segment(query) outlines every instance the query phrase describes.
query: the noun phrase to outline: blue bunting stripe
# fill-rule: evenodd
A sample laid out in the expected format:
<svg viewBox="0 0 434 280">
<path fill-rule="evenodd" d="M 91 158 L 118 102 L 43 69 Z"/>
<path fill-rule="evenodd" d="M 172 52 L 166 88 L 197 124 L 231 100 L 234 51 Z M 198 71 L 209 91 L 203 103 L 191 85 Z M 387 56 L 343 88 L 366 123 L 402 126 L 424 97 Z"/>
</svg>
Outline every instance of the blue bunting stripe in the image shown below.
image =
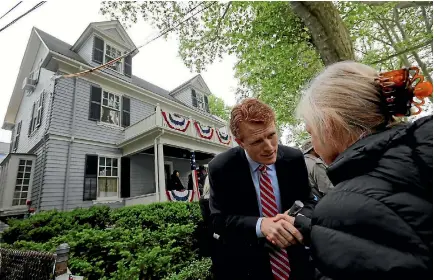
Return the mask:
<svg viewBox="0 0 434 280">
<path fill-rule="evenodd" d="M 200 137 L 208 140 L 212 138 L 214 131 L 214 130 L 212 127 L 208 126 L 201 126 L 199 122 L 195 121 L 195 126 L 198 132 Z"/>
<path fill-rule="evenodd" d="M 222 144 L 229 145 L 229 144 L 231 141 L 231 136 L 230 136 L 226 133 L 225 132 L 221 132 L 220 130 L 216 128 L 217 134 L 219 140 Z"/>
<path fill-rule="evenodd" d="M 179 191 L 174 190 L 172 191 L 166 191 L 166 195 L 167 195 L 169 201 L 177 201 L 188 202 L 192 202 L 194 197 L 194 192 L 193 190 L 189 190 Z"/>
<path fill-rule="evenodd" d="M 169 127 L 175 130 L 182 131 L 180 132 L 185 132 L 187 129 L 190 123 L 190 120 L 186 120 L 184 117 L 180 116 L 177 114 L 173 114 L 162 111 L 162 114 L 164 119 Z"/>
</svg>

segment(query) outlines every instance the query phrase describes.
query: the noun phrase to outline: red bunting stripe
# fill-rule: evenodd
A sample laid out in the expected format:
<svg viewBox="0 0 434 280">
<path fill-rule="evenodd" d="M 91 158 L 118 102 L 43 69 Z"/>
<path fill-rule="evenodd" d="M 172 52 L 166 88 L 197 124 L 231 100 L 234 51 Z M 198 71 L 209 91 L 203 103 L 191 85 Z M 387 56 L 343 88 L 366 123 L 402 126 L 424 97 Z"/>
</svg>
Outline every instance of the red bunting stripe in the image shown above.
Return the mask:
<svg viewBox="0 0 434 280">
<path fill-rule="evenodd" d="M 196 121 L 195 120 L 194 124 L 198 132 L 200 137 L 205 139 L 210 140 L 212 138 L 214 131 L 214 129 L 208 126 L 207 126 L 209 131 L 208 132 L 204 132 L 204 130 L 200 124 Z"/>
<path fill-rule="evenodd" d="M 173 120 L 172 122 L 173 117 L 172 114 L 162 111 L 163 118 L 164 118 L 168 126 L 172 129 L 184 132 L 186 131 L 190 123 L 190 120 L 186 121 L 186 119 L 184 118 L 182 118 L 184 123 L 179 124 L 175 123 L 178 121 Z"/>
<path fill-rule="evenodd" d="M 216 129 L 217 131 L 217 135 L 219 140 L 222 144 L 229 145 L 229 144 L 231 141 L 231 136 L 229 136 L 229 135 L 225 133 L 226 135 L 226 137 L 222 136 L 220 130 Z M 227 138 L 228 139 L 225 139 L 223 138 Z"/>
</svg>

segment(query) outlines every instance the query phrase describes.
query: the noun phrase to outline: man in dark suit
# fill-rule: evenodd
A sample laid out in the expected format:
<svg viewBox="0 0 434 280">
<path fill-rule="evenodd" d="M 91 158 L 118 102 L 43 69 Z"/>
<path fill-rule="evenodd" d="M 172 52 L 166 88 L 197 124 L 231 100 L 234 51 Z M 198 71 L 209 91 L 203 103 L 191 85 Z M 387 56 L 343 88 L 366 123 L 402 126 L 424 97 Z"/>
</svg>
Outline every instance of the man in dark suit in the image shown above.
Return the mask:
<svg viewBox="0 0 434 280">
<path fill-rule="evenodd" d="M 315 203 L 308 180 L 308 176 L 303 156 L 299 150 L 279 145 L 274 113 L 269 106 L 255 99 L 246 99 L 232 109 L 230 125 L 231 131 L 239 145 L 217 156 L 209 163 L 210 201 L 211 218 L 217 250 L 213 254 L 213 269 L 216 279 L 256 279 L 260 280 L 277 279 L 303 280 L 312 278 L 313 271 L 309 264 L 309 255 L 303 244 L 303 229 L 297 229 L 297 220 L 304 215 L 310 217 Z M 305 206 L 300 213 L 302 216 L 282 218 L 280 214 L 289 209 L 296 200 L 302 201 Z"/>
</svg>

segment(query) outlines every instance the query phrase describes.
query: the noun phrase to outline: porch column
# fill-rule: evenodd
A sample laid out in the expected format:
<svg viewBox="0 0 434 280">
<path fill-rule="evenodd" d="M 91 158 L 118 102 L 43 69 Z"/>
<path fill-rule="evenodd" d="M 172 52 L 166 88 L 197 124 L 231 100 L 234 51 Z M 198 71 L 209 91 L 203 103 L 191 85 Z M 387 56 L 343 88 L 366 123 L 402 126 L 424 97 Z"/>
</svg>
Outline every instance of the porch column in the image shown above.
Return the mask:
<svg viewBox="0 0 434 280">
<path fill-rule="evenodd" d="M 166 189 L 165 180 L 164 160 L 163 144 L 161 143 L 160 143 L 158 145 L 158 172 L 159 170 L 158 182 L 160 194 L 160 201 L 162 202 L 167 201 Z"/>
<path fill-rule="evenodd" d="M 191 156 L 191 173 L 192 177 L 193 189 L 195 193 L 194 199 L 192 200 L 196 201 L 199 200 L 200 195 L 199 192 L 197 181 L 198 180 L 197 175 L 197 171 L 196 173 L 197 168 L 197 164 L 195 158 L 195 152 L 194 150 L 190 150 Z M 194 170 L 193 168 L 194 166 Z"/>
</svg>

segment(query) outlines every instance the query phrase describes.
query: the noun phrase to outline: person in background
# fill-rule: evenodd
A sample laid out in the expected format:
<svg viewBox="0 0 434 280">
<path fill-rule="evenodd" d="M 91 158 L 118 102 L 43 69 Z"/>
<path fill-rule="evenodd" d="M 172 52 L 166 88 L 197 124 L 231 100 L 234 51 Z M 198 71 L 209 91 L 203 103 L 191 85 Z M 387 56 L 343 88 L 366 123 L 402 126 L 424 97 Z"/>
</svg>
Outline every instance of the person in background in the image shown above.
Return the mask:
<svg viewBox="0 0 434 280">
<path fill-rule="evenodd" d="M 314 210 L 312 219 L 300 217 L 299 222 L 311 228 L 310 247 L 313 260 L 321 274 L 335 280 L 432 279 L 433 259 L 433 115 L 426 116 L 409 123 L 398 123 L 395 118 L 420 112 L 418 107 L 422 100 L 432 94 L 432 85 L 419 75 L 417 68 L 403 69 L 380 73 L 368 66 L 355 62 L 347 61 L 330 65 L 312 82 L 299 103 L 297 110 L 312 138 L 313 147 L 328 166 L 327 174 L 334 186 L 333 190 L 323 197 Z M 275 220 L 287 218 L 282 214 Z"/>
<path fill-rule="evenodd" d="M 330 181 L 326 173 L 326 166 L 322 160 L 312 147 L 311 139 L 307 139 L 303 144 L 301 149 L 304 155 L 305 160 L 309 176 L 309 182 L 313 192 L 315 196 L 320 200 L 329 190 L 333 188 L 333 186 Z"/>
<path fill-rule="evenodd" d="M 205 182 L 205 180 L 207 177 L 207 171 L 205 167 L 204 166 L 200 166 L 199 168 L 198 177 L 198 187 L 201 197 L 203 194 L 203 190 Z"/>
<path fill-rule="evenodd" d="M 192 174 L 191 172 L 188 176 L 188 181 L 187 185 L 188 183 L 188 187 L 187 189 L 189 190 L 193 190 L 193 183 Z"/>
<path fill-rule="evenodd" d="M 305 206 L 300 213 L 309 217 L 316 202 L 309 185 L 306 167 L 302 153 L 298 150 L 278 144 L 275 114 L 269 106 L 254 98 L 247 98 L 232 108 L 230 123 L 231 132 L 239 146 L 217 155 L 209 164 L 210 202 L 211 220 L 213 227 L 213 234 L 218 240 L 216 256 L 213 260 L 215 279 L 236 280 L 247 279 L 268 280 L 274 279 L 309 280 L 314 276 L 310 265 L 308 252 L 302 244 L 304 238 L 297 227 L 298 216 L 294 219 L 296 226 L 285 220 L 274 222 L 273 220 L 276 215 L 290 209 L 296 199 L 302 201 Z M 267 240 L 272 237 L 276 238 L 272 243 Z"/>
<path fill-rule="evenodd" d="M 184 189 L 184 187 L 180 179 L 180 175 L 178 170 L 174 170 L 173 174 L 171 176 L 170 185 L 170 190 L 183 191 Z"/>
</svg>

